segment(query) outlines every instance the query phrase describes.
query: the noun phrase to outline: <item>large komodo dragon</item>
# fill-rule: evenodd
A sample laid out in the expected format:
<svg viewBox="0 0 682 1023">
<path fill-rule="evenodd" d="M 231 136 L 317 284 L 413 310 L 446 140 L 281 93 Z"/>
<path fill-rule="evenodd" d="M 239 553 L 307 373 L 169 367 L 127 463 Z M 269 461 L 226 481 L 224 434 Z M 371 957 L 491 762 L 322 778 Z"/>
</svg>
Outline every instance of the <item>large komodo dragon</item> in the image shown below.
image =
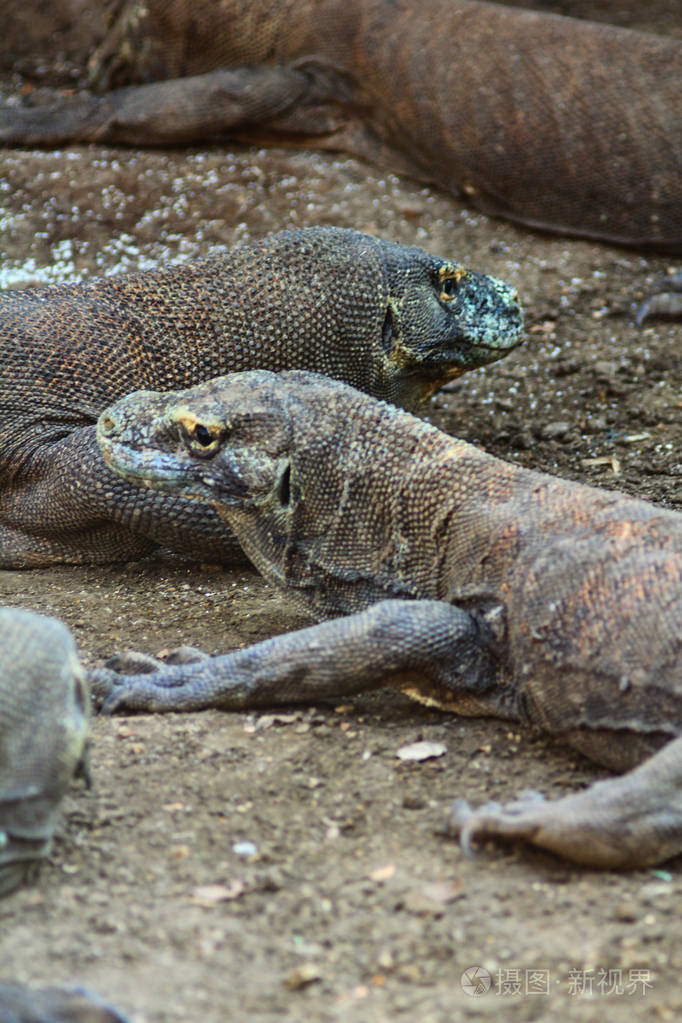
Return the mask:
<svg viewBox="0 0 682 1023">
<path fill-rule="evenodd" d="M 1 608 L 0 617 L 0 896 L 7 894 L 26 880 L 49 853 L 61 799 L 75 775 L 88 776 L 87 765 L 90 701 L 72 637 L 62 622 L 15 608 Z"/>
<path fill-rule="evenodd" d="M 238 550 L 212 508 L 161 495 L 144 495 L 108 471 L 99 454 L 95 434 L 96 417 L 117 398 L 141 388 L 178 389 L 234 370 L 308 368 L 342 380 L 411 409 L 446 381 L 469 369 L 499 359 L 520 342 L 522 319 L 515 291 L 503 282 L 465 270 L 458 264 L 349 230 L 320 228 L 279 234 L 196 263 L 74 285 L 6 292 L 0 295 L 0 567 L 28 567 L 60 562 L 123 560 L 139 556 L 157 544 L 213 560 L 230 560 Z"/>
<path fill-rule="evenodd" d="M 682 850 L 682 515 L 612 493 L 561 480 L 504 463 L 391 406 L 315 374 L 254 372 L 229 376 L 174 395 L 142 392 L 122 400 L 99 419 L 99 439 L 106 461 L 129 482 L 212 502 L 259 570 L 321 617 L 349 615 L 199 663 L 166 666 L 140 655 L 120 656 L 117 668 L 95 669 L 87 678 L 106 710 L 192 710 L 211 706 L 238 709 L 348 695 L 387 684 L 456 713 L 491 715 L 536 726 L 613 769 L 629 768 L 668 740 L 675 740 L 625 777 L 607 781 L 555 803 L 520 803 L 472 812 L 460 804 L 455 818 L 467 841 L 489 834 L 519 836 L 581 862 L 611 867 L 654 863 Z"/>
<path fill-rule="evenodd" d="M 531 226 L 635 245 L 649 245 L 682 253 L 682 119 L 680 109 L 682 42 L 602 24 L 468 0 L 250 0 L 128 0 L 91 65 L 99 89 L 124 84 L 100 96 L 85 91 L 41 106 L 26 106 L 19 100 L 0 109 L 0 143 L 57 145 L 67 141 L 121 142 L 134 145 L 173 144 L 228 135 L 235 139 L 288 143 L 349 152 L 461 195 L 479 209 Z"/>
</svg>

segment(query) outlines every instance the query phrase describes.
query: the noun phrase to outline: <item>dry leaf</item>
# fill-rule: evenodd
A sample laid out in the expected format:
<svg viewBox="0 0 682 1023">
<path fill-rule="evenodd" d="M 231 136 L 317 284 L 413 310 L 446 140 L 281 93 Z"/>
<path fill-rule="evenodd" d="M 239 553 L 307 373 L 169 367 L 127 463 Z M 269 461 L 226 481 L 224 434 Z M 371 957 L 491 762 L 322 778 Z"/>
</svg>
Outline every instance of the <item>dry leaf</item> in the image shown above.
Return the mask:
<svg viewBox="0 0 682 1023">
<path fill-rule="evenodd" d="M 297 990 L 321 979 L 322 973 L 317 964 L 310 962 L 302 965 L 296 969 L 285 978 L 285 985 L 291 990 Z"/>
</svg>

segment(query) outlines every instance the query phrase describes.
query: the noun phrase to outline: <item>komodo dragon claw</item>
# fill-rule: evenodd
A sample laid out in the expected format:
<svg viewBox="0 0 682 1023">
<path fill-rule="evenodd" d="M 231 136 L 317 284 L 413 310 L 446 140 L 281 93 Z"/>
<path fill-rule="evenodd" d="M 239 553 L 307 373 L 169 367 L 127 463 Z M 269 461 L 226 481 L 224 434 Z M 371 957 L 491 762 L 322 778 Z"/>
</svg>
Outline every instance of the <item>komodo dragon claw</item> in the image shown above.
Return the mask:
<svg viewBox="0 0 682 1023">
<path fill-rule="evenodd" d="M 185 645 L 169 650 L 159 652 L 156 657 L 132 650 L 127 650 L 114 654 L 105 662 L 104 667 L 121 674 L 139 674 L 152 673 L 160 670 L 170 664 L 190 664 L 207 659 L 209 655 L 195 647 Z"/>
<path fill-rule="evenodd" d="M 128 650 L 112 655 L 101 668 L 90 671 L 87 677 L 93 706 L 105 715 L 114 714 L 118 709 L 132 708 L 129 703 L 129 688 L 125 675 L 153 675 L 162 671 L 169 665 L 187 665 L 209 660 L 209 655 L 197 648 L 185 645 L 174 649 L 161 652 L 155 657 L 133 650 Z M 157 684 L 164 685 L 173 685 L 164 678 Z"/>
<path fill-rule="evenodd" d="M 646 319 L 650 317 L 659 318 L 677 319 L 682 317 L 682 269 L 675 273 L 664 277 L 655 284 L 648 298 L 638 307 L 635 317 L 636 324 L 641 327 Z"/>
<path fill-rule="evenodd" d="M 521 840 L 585 865 L 615 869 L 631 866 L 647 866 L 661 861 L 679 851 L 679 821 L 682 814 L 682 796 L 678 765 L 682 747 L 682 739 L 670 743 L 657 754 L 629 773 L 597 782 L 582 791 L 552 801 L 546 800 L 538 792 L 527 791 L 508 804 L 488 803 L 473 811 L 465 800 L 456 800 L 451 807 L 449 827 L 450 834 L 458 834 L 464 851 L 471 854 L 473 846 L 486 839 Z"/>
</svg>

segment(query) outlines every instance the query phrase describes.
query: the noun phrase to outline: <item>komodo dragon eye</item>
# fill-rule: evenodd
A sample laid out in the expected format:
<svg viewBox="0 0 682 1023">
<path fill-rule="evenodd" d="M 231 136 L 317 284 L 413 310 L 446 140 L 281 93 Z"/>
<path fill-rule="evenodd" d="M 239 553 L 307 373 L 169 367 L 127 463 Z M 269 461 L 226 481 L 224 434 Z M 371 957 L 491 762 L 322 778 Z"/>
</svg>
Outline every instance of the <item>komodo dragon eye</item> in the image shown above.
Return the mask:
<svg viewBox="0 0 682 1023">
<path fill-rule="evenodd" d="M 195 427 L 193 433 L 194 439 L 203 447 L 207 447 L 211 445 L 215 439 L 212 433 L 204 425 L 199 423 Z"/>
<path fill-rule="evenodd" d="M 438 277 L 439 299 L 445 303 L 450 303 L 456 298 L 459 292 L 460 281 L 467 276 L 467 272 L 464 268 L 451 264 L 447 264 L 440 267 L 438 273 Z"/>
<path fill-rule="evenodd" d="M 193 415 L 182 410 L 176 419 L 176 427 L 187 448 L 195 457 L 204 458 L 211 458 L 217 453 L 221 446 L 221 442 L 228 432 L 227 427 L 223 424 L 213 423 L 209 420 L 208 424 L 196 420 Z"/>
<path fill-rule="evenodd" d="M 447 277 L 441 281 L 440 288 L 440 296 L 443 301 L 451 301 L 456 296 L 459 285 L 459 280 L 455 277 Z"/>
</svg>

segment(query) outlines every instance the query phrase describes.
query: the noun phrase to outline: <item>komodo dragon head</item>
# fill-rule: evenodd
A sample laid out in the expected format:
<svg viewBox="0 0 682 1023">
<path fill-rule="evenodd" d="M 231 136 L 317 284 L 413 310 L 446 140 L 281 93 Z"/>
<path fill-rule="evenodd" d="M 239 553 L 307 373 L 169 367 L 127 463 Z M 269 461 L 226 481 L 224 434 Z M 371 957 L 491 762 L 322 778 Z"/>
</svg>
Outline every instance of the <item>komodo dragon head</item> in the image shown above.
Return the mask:
<svg viewBox="0 0 682 1023">
<path fill-rule="evenodd" d="M 382 239 L 371 239 L 378 247 L 384 273 L 383 320 L 381 327 L 381 353 L 374 356 L 376 379 L 370 393 L 413 411 L 445 383 L 468 371 L 502 359 L 521 343 L 523 332 L 523 315 L 517 291 L 503 280 L 475 272 L 458 263 L 433 256 L 420 249 L 393 244 Z"/>
<path fill-rule="evenodd" d="M 504 281 L 469 270 L 457 262 L 436 257 L 418 248 L 401 245 L 349 229 L 326 227 L 272 235 L 250 250 L 253 266 L 250 272 L 256 292 L 253 315 L 267 327 L 268 307 L 277 305 L 277 319 L 290 324 L 284 335 L 284 358 L 270 356 L 268 361 L 236 364 L 233 368 L 312 369 L 412 411 L 444 384 L 467 371 L 506 357 L 522 340 L 523 317 L 516 291 Z"/>
<path fill-rule="evenodd" d="M 87 777 L 87 756 L 89 728 L 89 701 L 84 676 L 71 635 L 60 621 L 15 608 L 2 608 L 0 612 L 0 649 L 3 653 L 0 668 L 0 896 L 12 891 L 33 873 L 37 864 L 49 854 L 53 834 L 58 818 L 59 803 L 75 774 L 82 773 Z"/>
<path fill-rule="evenodd" d="M 345 385 L 314 373 L 253 371 L 215 379 L 178 393 L 138 392 L 128 395 L 102 414 L 98 423 L 98 441 L 106 463 L 129 482 L 211 504 L 234 530 L 242 548 L 263 575 L 324 615 L 348 612 L 384 596 L 431 596 L 432 583 L 423 567 L 425 558 L 411 534 L 413 521 L 423 523 L 443 498 L 443 482 L 436 478 L 440 467 L 431 450 L 446 438 L 439 430 Z"/>
</svg>

